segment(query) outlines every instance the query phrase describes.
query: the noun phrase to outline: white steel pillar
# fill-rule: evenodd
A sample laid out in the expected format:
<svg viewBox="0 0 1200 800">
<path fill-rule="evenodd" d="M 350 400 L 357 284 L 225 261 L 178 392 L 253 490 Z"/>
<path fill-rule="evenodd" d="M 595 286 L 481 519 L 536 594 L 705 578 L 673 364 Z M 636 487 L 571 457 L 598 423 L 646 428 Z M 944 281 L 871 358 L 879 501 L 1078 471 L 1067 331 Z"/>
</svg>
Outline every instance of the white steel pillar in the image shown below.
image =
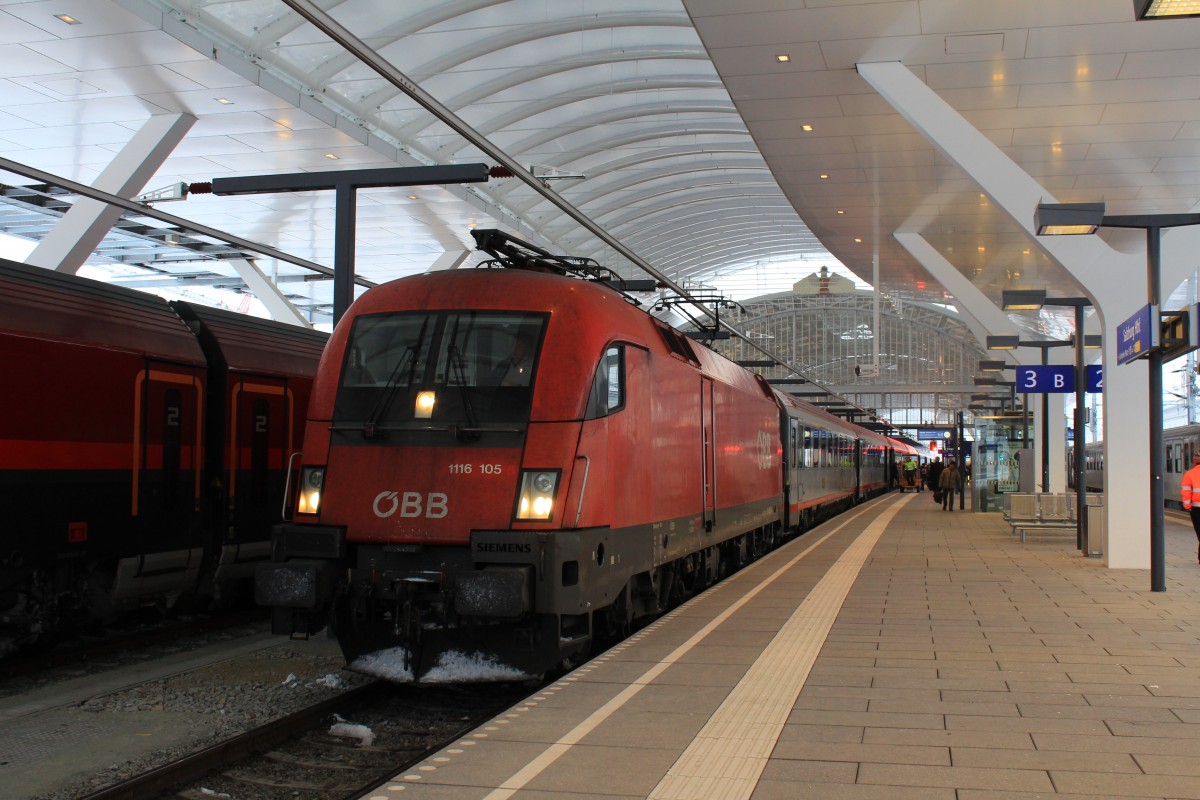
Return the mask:
<svg viewBox="0 0 1200 800">
<path fill-rule="evenodd" d="M 291 303 L 277 286 L 252 261 L 244 259 L 235 259 L 228 262 L 235 270 L 250 290 L 266 307 L 273 319 L 309 328 L 313 326 L 295 306 Z"/>
<path fill-rule="evenodd" d="M 1033 243 L 1063 266 L 1083 288 L 1093 304 L 1108 331 L 1146 304 L 1144 292 L 1130 292 L 1130 281 L 1141 281 L 1147 271 L 1144 255 L 1119 253 L 1097 236 L 1037 237 L 1033 225 L 1035 210 L 1040 202 L 1056 202 L 1054 197 L 900 62 L 859 63 L 857 72 L 917 130 L 974 181 L 978 187 L 1026 233 Z M 1107 540 L 1101 543 L 1109 567 L 1150 568 L 1149 456 L 1145 426 L 1109 423 L 1114 415 L 1105 414 Z M 1119 409 L 1122 421 L 1148 419 L 1147 370 L 1143 361 L 1117 367 L 1115 335 L 1104 337 L 1105 408 Z M 1109 489 L 1120 487 L 1120 503 Z"/>
<path fill-rule="evenodd" d="M 184 113 L 150 117 L 92 184 L 93 188 L 126 198 L 136 197 L 197 120 L 195 116 Z M 27 263 L 72 274 L 78 271 L 122 214 L 121 209 L 90 198 L 79 197 L 58 223 L 40 242 L 27 259 Z"/>
<path fill-rule="evenodd" d="M 469 249 L 455 250 L 457 249 L 446 249 L 435 261 L 428 269 L 429 272 L 457 269 L 470 257 L 473 251 Z"/>
</svg>

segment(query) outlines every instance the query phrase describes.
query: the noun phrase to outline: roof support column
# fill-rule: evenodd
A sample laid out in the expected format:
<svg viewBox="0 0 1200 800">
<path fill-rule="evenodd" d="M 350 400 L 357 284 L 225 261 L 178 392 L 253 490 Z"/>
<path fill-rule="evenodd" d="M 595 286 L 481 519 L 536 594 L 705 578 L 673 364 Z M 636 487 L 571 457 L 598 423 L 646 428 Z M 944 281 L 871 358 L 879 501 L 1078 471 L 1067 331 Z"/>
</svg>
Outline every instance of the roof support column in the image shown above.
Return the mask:
<svg viewBox="0 0 1200 800">
<path fill-rule="evenodd" d="M 158 170 L 196 121 L 196 117 L 185 113 L 155 116 L 148 119 L 93 183 L 93 188 L 126 198 L 135 197 Z M 120 217 L 123 209 L 90 198 L 79 197 L 60 221 L 40 242 L 27 259 L 27 263 L 72 274 L 78 271 Z"/>
<path fill-rule="evenodd" d="M 986 348 L 986 338 L 987 334 L 1006 335 L 1017 335 L 1018 331 L 1006 314 L 999 309 L 950 262 L 946 259 L 917 232 L 896 231 L 892 236 L 954 297 L 954 304 L 961 314 L 976 324 L 970 326 L 981 347 Z M 1024 362 L 1014 356 L 1016 363 Z"/>
<path fill-rule="evenodd" d="M 473 250 L 463 248 L 460 252 L 449 248 L 441 254 L 428 269 L 429 272 L 458 269 L 471 255 Z"/>
<path fill-rule="evenodd" d="M 858 73 L 943 155 L 960 168 L 1043 251 L 1062 265 L 1090 298 L 1107 330 L 1146 304 L 1143 295 L 1129 291 L 1130 280 L 1140 280 L 1146 273 L 1145 257 L 1120 253 L 1096 236 L 1037 237 L 1032 223 L 1038 202 L 1056 202 L 1052 194 L 1033 179 L 900 62 L 859 63 Z M 1146 429 L 1136 425 L 1109 424 L 1115 415 L 1105 414 L 1104 437 L 1106 450 L 1107 540 L 1100 543 L 1108 567 L 1150 568 L 1150 454 L 1146 445 Z M 1117 367 L 1115 336 L 1105 336 L 1104 347 L 1106 409 L 1120 409 L 1119 419 L 1149 419 L 1148 372 L 1143 361 Z M 1117 503 L 1111 489 L 1120 488 L 1121 502 Z"/>
<path fill-rule="evenodd" d="M 309 328 L 313 327 L 279 289 L 258 267 L 254 262 L 244 259 L 235 259 L 227 262 L 232 266 L 249 289 L 267 308 L 273 319 Z"/>
</svg>

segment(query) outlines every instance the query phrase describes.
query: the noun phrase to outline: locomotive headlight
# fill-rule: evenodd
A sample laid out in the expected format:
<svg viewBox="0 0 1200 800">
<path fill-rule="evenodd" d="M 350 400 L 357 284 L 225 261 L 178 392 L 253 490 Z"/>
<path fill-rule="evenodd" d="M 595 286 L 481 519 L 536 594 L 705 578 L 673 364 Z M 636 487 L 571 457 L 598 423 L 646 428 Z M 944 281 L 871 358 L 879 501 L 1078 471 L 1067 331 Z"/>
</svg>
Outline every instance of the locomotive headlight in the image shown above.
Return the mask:
<svg viewBox="0 0 1200 800">
<path fill-rule="evenodd" d="M 415 407 L 414 412 L 415 418 L 422 419 L 430 419 L 436 402 L 436 397 L 434 391 L 422 391 L 417 394 L 415 402 Z"/>
<path fill-rule="evenodd" d="M 306 467 L 301 471 L 300 490 L 297 509 L 298 513 L 316 514 L 319 508 L 321 492 L 323 488 L 324 474 L 324 467 Z"/>
<path fill-rule="evenodd" d="M 559 471 L 537 470 L 524 470 L 521 475 L 520 492 L 518 501 L 517 520 L 549 520 L 553 514 L 554 496 L 559 476 Z"/>
</svg>

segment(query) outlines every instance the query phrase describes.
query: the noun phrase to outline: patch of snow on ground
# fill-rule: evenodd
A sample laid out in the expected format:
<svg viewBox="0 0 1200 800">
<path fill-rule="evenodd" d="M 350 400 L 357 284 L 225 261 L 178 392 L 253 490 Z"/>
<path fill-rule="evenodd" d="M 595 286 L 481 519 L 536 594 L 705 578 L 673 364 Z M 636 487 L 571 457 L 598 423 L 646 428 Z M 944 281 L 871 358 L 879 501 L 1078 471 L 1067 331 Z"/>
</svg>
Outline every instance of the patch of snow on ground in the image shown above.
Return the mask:
<svg viewBox="0 0 1200 800">
<path fill-rule="evenodd" d="M 358 724 L 338 722 L 331 726 L 329 733 L 338 737 L 358 739 L 361 747 L 368 747 L 372 745 L 374 740 L 374 733 L 366 726 Z"/>
<path fill-rule="evenodd" d="M 286 686 L 291 687 L 295 686 L 298 682 L 298 677 L 293 673 L 289 673 L 286 678 L 282 681 L 282 685 Z"/>
<path fill-rule="evenodd" d="M 345 685 L 341 677 L 334 673 L 330 673 L 315 680 L 313 684 L 331 689 L 341 689 Z"/>
<path fill-rule="evenodd" d="M 517 669 L 501 663 L 493 657 L 475 653 L 469 655 L 458 651 L 448 651 L 440 655 L 437 664 L 420 680 L 427 683 L 459 683 L 483 681 L 503 681 L 520 680 L 531 677 Z"/>
<path fill-rule="evenodd" d="M 399 683 L 414 682 L 413 672 L 405 667 L 407 652 L 404 647 L 395 647 L 377 651 L 360 657 L 348 665 L 349 669 L 383 679 Z"/>
</svg>

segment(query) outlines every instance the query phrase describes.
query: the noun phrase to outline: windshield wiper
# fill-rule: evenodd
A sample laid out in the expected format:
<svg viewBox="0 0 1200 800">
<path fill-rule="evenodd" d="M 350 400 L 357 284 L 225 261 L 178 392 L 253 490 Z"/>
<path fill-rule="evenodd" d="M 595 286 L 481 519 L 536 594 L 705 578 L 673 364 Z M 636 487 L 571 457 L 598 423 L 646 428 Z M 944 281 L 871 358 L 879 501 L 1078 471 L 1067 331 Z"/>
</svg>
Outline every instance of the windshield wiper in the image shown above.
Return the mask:
<svg viewBox="0 0 1200 800">
<path fill-rule="evenodd" d="M 411 385 L 416 366 L 415 352 L 413 346 L 406 346 L 391 373 L 385 385 L 384 391 L 374 405 L 362 427 L 363 437 L 369 439 L 377 439 L 379 434 L 378 424 L 390 407 L 401 386 L 399 381 L 401 373 L 405 366 L 411 363 L 408 378 L 407 385 Z"/>
<path fill-rule="evenodd" d="M 478 439 L 480 435 L 471 400 L 471 394 L 467 385 L 466 378 L 464 360 L 461 353 L 455 344 L 449 344 L 448 350 L 453 370 L 458 383 L 467 425 L 465 429 L 460 427 L 455 429 L 456 437 L 462 440 L 473 440 Z"/>
</svg>

